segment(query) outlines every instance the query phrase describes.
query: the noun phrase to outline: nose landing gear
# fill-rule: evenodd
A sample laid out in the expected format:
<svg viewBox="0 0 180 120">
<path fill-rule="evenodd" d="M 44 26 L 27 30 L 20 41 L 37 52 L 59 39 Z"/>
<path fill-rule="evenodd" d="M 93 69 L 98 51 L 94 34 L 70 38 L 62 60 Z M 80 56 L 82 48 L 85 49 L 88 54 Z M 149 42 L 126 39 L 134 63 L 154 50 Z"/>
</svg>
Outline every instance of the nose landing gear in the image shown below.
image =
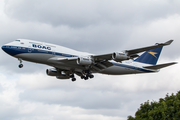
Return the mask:
<svg viewBox="0 0 180 120">
<path fill-rule="evenodd" d="M 21 62 L 20 63 L 18 67 L 21 68 L 23 67 L 22 60 L 23 59 L 19 58 L 17 59 Z"/>
</svg>

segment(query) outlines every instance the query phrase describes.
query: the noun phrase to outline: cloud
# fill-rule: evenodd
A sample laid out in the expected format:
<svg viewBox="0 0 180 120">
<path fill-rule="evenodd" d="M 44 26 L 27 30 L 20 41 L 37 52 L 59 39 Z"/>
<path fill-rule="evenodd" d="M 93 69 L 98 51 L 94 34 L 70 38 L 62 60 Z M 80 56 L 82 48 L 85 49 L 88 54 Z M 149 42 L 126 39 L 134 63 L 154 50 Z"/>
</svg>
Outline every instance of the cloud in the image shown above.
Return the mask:
<svg viewBox="0 0 180 120">
<path fill-rule="evenodd" d="M 119 23 L 128 24 L 137 23 L 159 18 L 164 17 L 166 17 L 168 14 L 179 13 L 179 8 L 177 5 L 178 1 L 175 1 L 171 2 L 167 0 L 158 2 L 152 1 L 146 2 L 142 0 L 136 1 L 137 2 L 131 1 L 118 1 L 120 0 L 107 1 L 95 0 L 88 1 L 78 0 L 75 3 L 71 0 L 64 1 L 60 1 L 54 0 L 50 2 L 48 1 L 36 0 L 26 1 L 20 0 L 22 1 L 14 2 L 13 0 L 9 0 L 6 4 L 6 13 L 10 16 L 16 18 L 21 21 L 33 21 L 50 24 L 54 26 L 64 25 L 68 25 L 72 27 L 81 27 L 98 24 L 102 22 Z M 172 8 L 171 10 L 171 5 L 175 5 L 173 10 Z"/>
<path fill-rule="evenodd" d="M 180 21 L 180 16 L 179 14 L 175 14 L 173 15 L 168 17 L 164 19 L 159 19 L 150 23 L 139 26 L 134 29 L 136 29 L 131 36 L 131 41 L 129 41 L 130 46 L 132 46 L 133 47 L 135 43 L 142 44 L 146 43 L 152 44 L 152 40 L 155 43 L 159 42 L 159 43 L 163 42 L 162 43 L 171 39 L 175 40 L 174 41 L 171 45 L 171 46 L 164 47 L 163 52 L 162 51 L 163 55 L 162 57 L 171 58 L 175 58 L 179 57 L 180 53 L 175 51 L 179 51 L 179 47 L 177 47 L 180 41 L 178 40 L 179 38 L 178 32 L 180 29 L 180 24 L 179 19 Z M 170 54 L 173 53 L 175 54 Z M 172 47 L 173 45 L 173 49 Z M 133 44 L 130 44 L 131 43 Z"/>
<path fill-rule="evenodd" d="M 83 108 L 81 105 L 81 101 L 79 101 L 79 106 L 74 106 L 70 104 L 64 104 L 63 102 L 55 102 L 56 99 L 60 97 L 65 101 L 65 98 L 69 103 L 72 101 L 72 104 L 77 99 L 79 100 L 83 98 L 75 91 L 76 94 L 73 95 L 74 92 L 66 91 L 59 90 L 56 87 L 56 90 L 48 89 L 50 90 L 42 89 L 44 87 L 39 87 L 35 89 L 34 90 L 34 86 L 36 82 L 33 84 L 29 84 L 28 85 L 29 81 L 27 78 L 30 78 L 30 75 L 26 75 L 26 80 L 25 78 L 24 80 L 24 75 L 22 73 L 22 77 L 14 79 L 13 78 L 14 76 L 7 78 L 6 75 L 0 74 L 1 80 L 1 85 L 3 89 L 0 93 L 1 102 L 1 106 L 0 110 L 1 118 L 6 119 L 28 119 L 41 119 L 58 119 L 63 118 L 67 120 L 72 119 L 95 119 L 99 118 L 100 119 L 111 119 L 115 120 L 123 118 L 118 116 L 106 115 L 107 114 L 102 115 L 104 110 L 88 109 Z M 15 83 L 20 83 L 17 81 L 23 82 L 27 82 L 27 85 L 21 84 L 24 85 L 20 87 Z M 27 99 L 22 99 L 22 96 L 26 96 L 30 98 Z M 49 100 L 53 100 L 54 102 L 52 103 L 45 102 Z M 42 76 L 43 75 L 35 75 L 37 78 L 39 80 L 38 78 Z M 32 88 L 29 87 L 30 91 L 27 91 L 28 87 L 26 86 L 32 86 Z M 52 84 L 51 80 L 47 81 Z M 37 84 L 40 86 L 44 83 L 40 83 L 42 84 Z M 45 86 L 48 87 L 52 87 L 51 85 L 49 86 Z M 40 98 L 40 100 L 39 100 L 35 98 Z M 71 100 L 71 101 L 68 101 L 68 99 Z M 89 91 L 85 91 L 83 92 L 87 92 Z M 72 81 L 71 84 L 73 84 Z M 74 87 L 73 90 L 75 90 Z M 91 93 L 90 96 L 92 96 Z M 11 115 L 8 114 L 11 113 Z M 24 81 L 21 80 L 23 79 Z M 47 82 L 46 80 L 44 81 Z M 60 82 L 59 85 L 61 84 Z M 118 110 L 113 110 L 116 111 Z"/>
<path fill-rule="evenodd" d="M 175 65 L 166 69 L 162 69 L 159 73 L 151 74 L 132 75 L 118 76 L 114 76 L 100 75 L 96 74 L 94 79 L 86 81 L 79 79 L 75 82 L 71 82 L 71 80 L 58 80 L 55 78 L 46 76 L 40 72 L 36 74 L 24 74 L 16 75 L 14 74 L 10 76 L 3 74 L 0 75 L 1 79 L 1 91 L 0 93 L 2 106 L 0 110 L 2 114 L 2 118 L 6 118 L 13 119 L 11 118 L 23 119 L 27 118 L 32 119 L 55 119 L 64 118 L 65 120 L 72 119 L 98 119 L 96 118 L 109 120 L 124 119 L 129 115 L 133 115 L 141 103 L 145 102 L 147 100 L 157 100 L 161 97 L 164 97 L 167 92 L 176 92 L 179 88 L 178 83 L 179 76 L 176 76 L 180 65 Z M 8 112 L 12 112 L 12 116 L 9 116 Z M 179 59 L 175 61 L 180 61 Z"/>
<path fill-rule="evenodd" d="M 5 0 L 0 2 L 0 46 L 19 38 L 23 38 L 32 39 L 44 42 L 48 42 L 60 45 L 81 51 L 97 54 L 107 53 L 142 47 L 154 44 L 158 42 L 164 42 L 170 39 L 174 39 L 173 44 L 164 48 L 158 63 L 165 63 L 171 61 L 180 61 L 179 56 L 179 35 L 180 7 L 179 9 L 180 2 L 176 0 L 145 1 L 141 0 L 135 1 L 127 1 L 115 0 L 111 1 L 93 0 L 89 1 L 79 0 L 75 2 L 70 0 L 65 1 L 57 0 L 48 1 L 36 0 L 20 0 L 16 1 L 10 0 Z M 50 119 L 54 120 L 59 119 L 69 120 L 76 119 L 80 120 L 85 119 L 122 120 L 126 119 L 128 115 L 133 115 L 142 102 L 149 100 L 157 100 L 161 97 L 164 97 L 166 93 L 174 93 L 179 90 L 179 78 L 178 73 L 180 66 L 177 64 L 166 69 L 162 69 L 159 73 L 151 74 L 117 76 L 112 76 L 95 74 L 95 78 L 87 81 L 82 80 L 78 78 L 77 81 L 72 83 L 71 80 L 58 80 L 54 77 L 50 77 L 46 75 L 45 71 L 50 66 L 36 64 L 23 61 L 24 65 L 23 70 L 17 67 L 19 63 L 17 60 L 6 54 L 1 49 L 0 54 L 1 57 L 0 62 L 0 113 L 1 119 Z"/>
</svg>

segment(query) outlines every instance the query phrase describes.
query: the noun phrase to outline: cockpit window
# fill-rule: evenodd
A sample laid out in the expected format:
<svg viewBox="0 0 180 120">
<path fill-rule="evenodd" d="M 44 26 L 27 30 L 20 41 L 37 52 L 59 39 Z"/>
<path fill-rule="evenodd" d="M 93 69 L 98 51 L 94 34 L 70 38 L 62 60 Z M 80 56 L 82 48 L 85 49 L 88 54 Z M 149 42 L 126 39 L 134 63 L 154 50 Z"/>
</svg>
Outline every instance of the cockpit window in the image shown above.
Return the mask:
<svg viewBox="0 0 180 120">
<path fill-rule="evenodd" d="M 19 40 L 14 40 L 19 42 L 21 41 Z"/>
</svg>

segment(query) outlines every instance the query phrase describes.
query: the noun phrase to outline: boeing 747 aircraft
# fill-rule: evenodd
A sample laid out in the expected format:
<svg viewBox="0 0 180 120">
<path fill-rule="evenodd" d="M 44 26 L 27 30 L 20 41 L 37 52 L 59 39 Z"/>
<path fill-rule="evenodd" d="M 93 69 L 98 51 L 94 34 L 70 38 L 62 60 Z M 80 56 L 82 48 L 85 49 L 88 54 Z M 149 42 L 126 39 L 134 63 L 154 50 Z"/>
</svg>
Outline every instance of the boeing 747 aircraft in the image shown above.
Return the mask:
<svg viewBox="0 0 180 120">
<path fill-rule="evenodd" d="M 170 45 L 174 40 L 170 40 L 164 43 L 159 43 L 151 46 L 135 49 L 129 50 L 125 50 L 121 52 L 114 52 L 107 54 L 96 55 L 88 53 L 76 51 L 65 47 L 53 44 L 24 39 L 18 39 L 2 46 L 2 49 L 8 54 L 16 58 L 20 61 L 19 68 L 23 67 L 22 60 L 48 65 L 54 67 L 46 70 L 47 75 L 54 76 L 58 79 L 71 79 L 72 81 L 76 81 L 75 75 L 79 76 L 83 79 L 86 80 L 94 77 L 93 73 L 99 73 L 111 75 L 137 74 L 138 73 L 149 73 L 158 72 L 162 68 L 175 64 L 176 62 L 161 64 L 156 65 L 161 52 L 163 46 Z M 144 52 L 141 56 L 137 55 L 142 52 Z"/>
</svg>

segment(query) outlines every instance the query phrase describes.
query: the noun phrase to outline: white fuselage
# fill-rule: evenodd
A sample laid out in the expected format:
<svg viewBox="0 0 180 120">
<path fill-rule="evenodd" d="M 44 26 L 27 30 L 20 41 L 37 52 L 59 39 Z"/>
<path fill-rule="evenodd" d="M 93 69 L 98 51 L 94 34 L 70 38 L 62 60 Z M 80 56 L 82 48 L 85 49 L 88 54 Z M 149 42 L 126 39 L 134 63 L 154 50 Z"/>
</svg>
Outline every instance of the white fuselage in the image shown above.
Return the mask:
<svg viewBox="0 0 180 120">
<path fill-rule="evenodd" d="M 65 62 L 52 61 L 49 59 L 58 57 L 58 59 L 61 58 L 68 58 L 81 57 L 85 57 L 93 55 L 93 54 L 82 52 L 81 52 L 74 50 L 61 46 L 48 43 L 34 41 L 32 40 L 19 39 L 19 40 L 14 41 L 3 46 L 2 49 L 6 50 L 7 53 L 14 57 L 24 60 L 37 63 L 45 64 L 57 68 L 65 70 L 72 70 L 80 72 L 86 68 L 77 64 L 76 61 L 68 62 L 68 64 Z M 100 71 L 99 72 L 99 73 L 115 75 L 130 74 L 141 73 L 154 72 L 158 72 L 155 70 L 151 70 L 143 68 L 143 66 L 147 66 L 147 64 L 145 64 L 133 61 L 134 60 L 126 60 L 128 61 L 124 61 L 121 63 L 113 61 L 110 62 L 114 65 Z M 92 72 L 96 72 L 98 71 L 94 71 Z"/>
</svg>

